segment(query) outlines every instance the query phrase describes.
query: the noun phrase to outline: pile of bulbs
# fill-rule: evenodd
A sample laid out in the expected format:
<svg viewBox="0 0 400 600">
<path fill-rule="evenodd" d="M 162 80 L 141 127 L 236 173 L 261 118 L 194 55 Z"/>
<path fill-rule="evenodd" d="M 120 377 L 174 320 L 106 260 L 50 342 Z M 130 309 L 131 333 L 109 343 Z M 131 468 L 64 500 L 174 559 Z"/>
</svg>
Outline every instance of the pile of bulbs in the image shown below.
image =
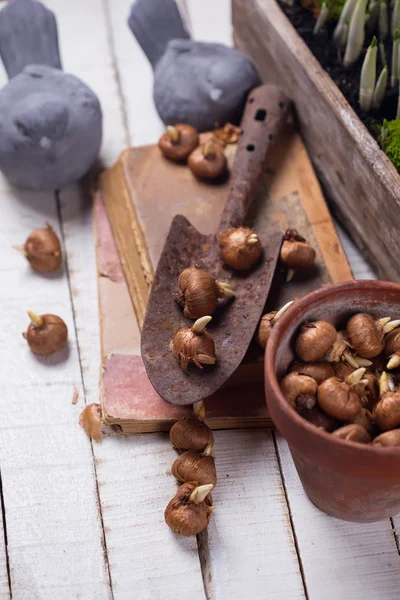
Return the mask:
<svg viewBox="0 0 400 600">
<path fill-rule="evenodd" d="M 400 446 L 400 393 L 397 369 L 400 365 L 400 320 L 392 320 L 388 317 L 377 319 L 366 313 L 359 313 L 350 318 L 344 330 L 338 332 L 331 323 L 324 321 L 307 322 L 303 325 L 295 342 L 295 351 L 297 358 L 291 366 L 289 372 L 281 381 L 281 390 L 292 407 L 310 423 L 344 440 L 378 446 Z"/>
<path fill-rule="evenodd" d="M 233 299 L 235 295 L 229 283 L 216 280 L 212 275 L 196 267 L 184 269 L 178 280 L 178 288 L 173 296 L 176 302 L 181 306 L 186 317 L 196 320 L 192 327 L 184 328 L 178 331 L 171 343 L 171 348 L 180 365 L 185 370 L 191 362 L 202 369 L 204 365 L 212 365 L 216 363 L 216 350 L 213 338 L 205 329 L 217 309 L 220 299 Z M 223 262 L 235 270 L 242 271 L 250 270 L 261 258 L 263 250 L 259 237 L 253 230 L 247 227 L 230 228 L 221 235 L 219 242 Z M 280 262 L 287 270 L 287 280 L 291 280 L 296 269 L 309 267 L 313 264 L 316 256 L 314 248 L 293 229 L 288 229 L 285 235 L 280 254 Z M 278 311 L 268 313 L 262 317 L 255 338 L 259 345 L 264 349 L 271 329 L 283 313 L 293 302 L 289 302 Z"/>
<path fill-rule="evenodd" d="M 166 507 L 164 515 L 166 523 L 175 533 L 186 536 L 196 535 L 207 527 L 214 509 L 210 493 L 216 484 L 217 478 L 214 457 L 212 450 L 214 439 L 212 431 L 204 422 L 204 406 L 201 401 L 196 417 L 181 419 L 174 424 L 170 432 L 170 441 L 180 455 L 174 462 L 171 468 L 171 473 L 181 485 L 173 498 Z"/>
</svg>

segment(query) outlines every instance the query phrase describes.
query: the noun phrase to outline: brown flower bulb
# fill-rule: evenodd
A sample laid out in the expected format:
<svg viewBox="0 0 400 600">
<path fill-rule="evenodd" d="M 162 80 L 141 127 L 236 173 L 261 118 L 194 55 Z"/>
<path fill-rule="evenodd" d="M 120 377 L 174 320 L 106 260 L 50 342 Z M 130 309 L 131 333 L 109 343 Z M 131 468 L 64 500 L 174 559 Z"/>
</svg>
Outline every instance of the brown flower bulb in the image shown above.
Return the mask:
<svg viewBox="0 0 400 600">
<path fill-rule="evenodd" d="M 212 503 L 208 493 L 215 487 L 212 484 L 199 486 L 197 482 L 187 482 L 180 487 L 174 497 L 169 503 L 164 513 L 165 521 L 173 532 L 185 536 L 190 536 L 198 534 L 207 527 L 213 510 Z"/>
<path fill-rule="evenodd" d="M 66 325 L 60 317 L 50 314 L 46 314 L 39 316 L 32 312 L 28 312 L 31 322 L 26 333 L 23 333 L 23 336 L 27 341 L 32 352 L 39 355 L 48 355 L 56 352 L 60 350 L 66 345 L 68 337 L 68 330 Z"/>
<path fill-rule="evenodd" d="M 158 143 L 160 150 L 165 157 L 176 162 L 184 162 L 193 151 L 199 145 L 199 138 L 197 130 L 192 126 L 185 124 L 178 124 L 174 126 L 168 126 L 166 132 L 161 137 Z"/>
<path fill-rule="evenodd" d="M 390 317 L 376 320 L 370 315 L 365 313 L 359 313 L 350 318 L 347 324 L 347 330 L 351 345 L 361 357 L 369 359 L 378 356 L 384 349 L 384 336 L 400 324 L 400 321 L 390 321 Z"/>
<path fill-rule="evenodd" d="M 381 434 L 374 439 L 372 443 L 375 445 L 380 446 L 387 447 L 400 446 L 400 429 L 395 429 Z"/>
<path fill-rule="evenodd" d="M 284 265 L 288 267 L 288 273 L 287 280 L 289 281 L 293 276 L 296 269 L 301 268 L 306 268 L 312 266 L 316 257 L 316 253 L 313 247 L 294 229 L 288 229 L 285 234 L 280 254 L 280 260 Z"/>
<path fill-rule="evenodd" d="M 84 429 L 89 438 L 99 441 L 101 437 L 102 429 L 102 413 L 101 409 L 100 404 L 93 403 L 86 406 L 82 412 L 79 418 L 79 423 Z"/>
<path fill-rule="evenodd" d="M 212 430 L 202 421 L 193 417 L 188 418 L 184 418 L 174 423 L 170 431 L 170 440 L 172 444 L 176 449 L 185 451 L 188 450 L 196 452 L 201 452 L 210 447 L 214 444 L 214 438 Z"/>
<path fill-rule="evenodd" d="M 328 352 L 335 342 L 337 335 L 336 329 L 330 323 L 323 321 L 316 321 L 309 323 L 305 323 L 302 327 L 296 341 L 295 350 L 298 357 L 302 360 L 307 362 L 319 360 Z"/>
<path fill-rule="evenodd" d="M 318 428 L 328 432 L 331 432 L 338 428 L 341 424 L 340 420 L 335 419 L 329 415 L 324 412 L 316 405 L 312 409 L 308 410 L 306 409 L 299 411 L 302 417 L 306 420 L 311 423 Z"/>
<path fill-rule="evenodd" d="M 35 230 L 29 235 L 23 247 L 15 246 L 15 249 L 19 250 L 26 258 L 34 270 L 41 272 L 51 272 L 57 270 L 61 264 L 62 260 L 61 246 L 59 239 L 49 224 L 46 227 Z"/>
<path fill-rule="evenodd" d="M 361 408 L 360 412 L 359 412 L 355 418 L 351 420 L 351 423 L 359 425 L 363 427 L 369 434 L 372 438 L 375 435 L 376 431 L 374 420 L 370 411 L 365 408 Z"/>
<path fill-rule="evenodd" d="M 363 377 L 364 387 L 364 394 L 366 401 L 365 408 L 372 412 L 376 404 L 379 400 L 379 381 L 375 374 L 370 373 L 366 373 Z"/>
<path fill-rule="evenodd" d="M 392 369 L 396 368 L 400 366 L 400 328 L 396 328 L 387 335 L 385 339 L 385 343 L 384 352 L 386 356 L 390 357 L 390 358 L 387 364 L 387 369 Z"/>
<path fill-rule="evenodd" d="M 259 238 L 253 230 L 248 227 L 238 227 L 236 228 L 230 228 L 221 235 L 219 242 L 221 250 L 222 261 L 234 270 L 246 271 L 251 269 L 260 259 L 263 249 Z"/>
<path fill-rule="evenodd" d="M 354 442 L 361 443 L 369 444 L 371 441 L 371 437 L 366 429 L 360 425 L 356 424 L 349 424 L 338 429 L 333 432 L 333 435 L 341 439 Z"/>
<path fill-rule="evenodd" d="M 388 376 L 386 372 L 381 375 L 380 382 L 380 391 L 381 395 L 379 401 L 376 405 L 373 412 L 373 416 L 379 429 L 382 431 L 386 431 L 394 429 L 400 426 L 400 392 L 394 392 L 390 391 Z"/>
<path fill-rule="evenodd" d="M 335 376 L 334 370 L 332 366 L 329 362 L 325 361 L 316 362 L 296 362 L 291 366 L 290 372 L 308 376 L 314 379 L 319 386 L 325 380 Z"/>
<path fill-rule="evenodd" d="M 261 348 L 265 349 L 267 342 L 273 327 L 284 313 L 295 301 L 290 301 L 277 311 L 272 311 L 266 314 L 262 317 L 256 333 L 255 338 L 257 342 Z"/>
<path fill-rule="evenodd" d="M 205 329 L 206 325 L 212 320 L 211 316 L 205 316 L 196 320 L 191 328 L 183 328 L 176 333 L 172 342 L 172 350 L 174 355 L 178 360 L 181 368 L 186 369 L 191 362 L 201 369 L 204 365 L 214 365 L 216 361 L 215 343 L 212 337 Z"/>
<path fill-rule="evenodd" d="M 280 383 L 282 392 L 286 399 L 295 410 L 310 409 L 316 405 L 316 397 L 318 386 L 317 382 L 309 376 L 303 375 L 296 373 L 288 373 Z"/>
<path fill-rule="evenodd" d="M 207 446 L 206 450 L 201 454 L 191 451 L 186 451 L 177 458 L 172 465 L 171 470 L 172 475 L 178 480 L 182 482 L 192 481 L 195 480 L 200 485 L 212 483 L 215 486 L 217 482 L 217 477 L 214 458 L 211 453 L 211 447 Z"/>
<path fill-rule="evenodd" d="M 238 142 L 239 136 L 241 132 L 240 127 L 227 123 L 221 128 L 217 128 L 212 131 L 212 133 L 215 137 L 218 142 L 223 147 L 229 144 L 234 144 Z"/>
<path fill-rule="evenodd" d="M 231 298 L 235 296 L 228 283 L 216 281 L 213 277 L 206 272 L 198 268 L 192 267 L 184 270 L 181 274 L 178 281 L 178 289 L 173 295 L 175 301 L 183 307 L 185 316 L 189 318 L 197 319 L 214 313 L 218 304 L 218 298 Z"/>
<path fill-rule="evenodd" d="M 225 156 L 223 148 L 218 144 L 209 139 L 209 141 L 193 150 L 188 159 L 188 165 L 193 174 L 199 179 L 212 180 L 219 178 L 227 171 L 227 160 Z"/>
<path fill-rule="evenodd" d="M 359 395 L 354 391 L 353 387 L 359 383 L 362 377 L 365 372 L 365 368 L 360 368 L 347 377 L 346 381 L 341 381 L 336 378 L 331 378 L 324 381 L 318 388 L 317 398 L 319 407 L 330 416 L 343 421 L 351 421 L 357 416 L 361 409 L 361 403 Z"/>
<path fill-rule="evenodd" d="M 334 376 L 338 379 L 344 381 L 354 370 L 350 365 L 344 362 L 333 363 L 333 367 L 335 375 Z"/>
</svg>

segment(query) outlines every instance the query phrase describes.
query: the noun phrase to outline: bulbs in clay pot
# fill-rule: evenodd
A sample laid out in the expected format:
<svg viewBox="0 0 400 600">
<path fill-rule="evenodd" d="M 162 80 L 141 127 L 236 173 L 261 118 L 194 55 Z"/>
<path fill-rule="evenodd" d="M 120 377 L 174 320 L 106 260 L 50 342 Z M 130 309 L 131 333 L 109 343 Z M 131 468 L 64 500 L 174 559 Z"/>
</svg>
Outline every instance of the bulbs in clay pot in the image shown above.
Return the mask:
<svg viewBox="0 0 400 600">
<path fill-rule="evenodd" d="M 361 408 L 360 412 L 357 415 L 352 421 L 352 423 L 362 426 L 368 433 L 372 438 L 376 433 L 376 429 L 375 425 L 374 420 L 370 411 L 365 408 Z"/>
<path fill-rule="evenodd" d="M 203 369 L 203 365 L 214 365 L 216 361 L 215 343 L 212 337 L 205 329 L 206 325 L 212 320 L 212 316 L 205 316 L 196 320 L 191 328 L 183 328 L 176 333 L 172 342 L 171 342 L 174 355 L 178 360 L 181 368 L 186 369 L 191 362 L 201 369 Z"/>
<path fill-rule="evenodd" d="M 218 144 L 210 140 L 204 144 L 197 147 L 188 157 L 188 165 L 193 174 L 199 179 L 208 180 L 214 180 L 225 174 L 227 170 L 227 160 L 223 148 Z"/>
<path fill-rule="evenodd" d="M 196 480 L 200 485 L 212 483 L 215 486 L 217 482 L 217 477 L 214 458 L 211 452 L 211 446 L 207 446 L 205 450 L 201 454 L 191 451 L 186 451 L 177 458 L 172 465 L 171 470 L 172 475 L 179 481 L 184 482 Z"/>
<path fill-rule="evenodd" d="M 184 162 L 193 151 L 199 144 L 199 138 L 197 130 L 189 124 L 178 124 L 174 126 L 167 126 L 166 131 L 159 140 L 158 145 L 163 155 L 170 160 L 177 162 Z"/>
<path fill-rule="evenodd" d="M 304 323 L 296 340 L 295 348 L 295 352 L 300 359 L 307 362 L 311 361 L 315 361 L 323 358 L 333 345 L 336 339 L 337 335 L 336 329 L 329 322 L 323 321 L 314 321 L 316 322 Z"/>
<path fill-rule="evenodd" d="M 292 365 L 290 372 L 308 376 L 312 378 L 316 381 L 318 385 L 327 379 L 335 376 L 335 372 L 332 366 L 329 362 L 325 361 L 317 361 L 313 362 L 297 362 Z"/>
<path fill-rule="evenodd" d="M 260 260 L 263 250 L 261 242 L 258 236 L 253 230 L 248 227 L 239 227 L 235 228 L 230 228 L 221 235 L 219 242 L 221 250 L 222 261 L 234 270 L 245 271 L 249 270 Z"/>
<path fill-rule="evenodd" d="M 82 412 L 79 419 L 79 423 L 84 429 L 89 438 L 99 442 L 101 437 L 102 431 L 102 413 L 101 409 L 100 404 L 93 403 L 86 406 Z"/>
<path fill-rule="evenodd" d="M 28 328 L 27 332 L 23 333 L 23 337 L 27 340 L 29 346 L 32 352 L 38 355 L 49 355 L 59 351 L 66 345 L 68 337 L 68 330 L 66 325 L 60 317 L 51 314 L 37 315 L 34 313 L 28 312 L 31 322 Z"/>
<path fill-rule="evenodd" d="M 333 435 L 341 439 L 354 442 L 361 443 L 369 444 L 371 441 L 371 437 L 366 429 L 360 425 L 356 424 L 349 424 L 338 429 L 333 432 Z"/>
<path fill-rule="evenodd" d="M 359 313 L 350 318 L 347 324 L 347 328 L 350 344 L 361 357 L 369 359 L 378 356 L 384 349 L 385 342 L 384 341 L 385 335 L 391 331 L 400 324 L 400 320 L 391 321 L 389 317 L 376 320 L 370 315 L 366 313 Z"/>
<path fill-rule="evenodd" d="M 341 422 L 327 414 L 323 411 L 316 405 L 311 409 L 305 409 L 298 411 L 303 418 L 318 428 L 328 432 L 332 432 L 340 426 Z"/>
<path fill-rule="evenodd" d="M 331 378 L 326 380 L 318 387 L 317 398 L 318 404 L 321 409 L 329 415 L 337 419 L 344 421 L 353 421 L 361 410 L 361 402 L 360 397 L 354 389 L 354 388 L 361 380 L 365 372 L 365 368 L 360 368 L 347 377 L 345 381 L 341 381 L 336 378 Z"/>
<path fill-rule="evenodd" d="M 46 227 L 34 230 L 28 237 L 22 247 L 15 246 L 25 257 L 28 261 L 33 269 L 40 272 L 51 272 L 56 270 L 60 267 L 62 260 L 61 246 L 58 238 L 51 226 L 47 225 Z"/>
<path fill-rule="evenodd" d="M 189 418 L 184 418 L 174 423 L 170 431 L 170 440 L 174 448 L 182 451 L 203 452 L 207 453 L 214 443 L 214 438 L 212 430 L 202 421 L 194 417 Z"/>
<path fill-rule="evenodd" d="M 178 285 L 178 289 L 173 295 L 174 299 L 183 309 L 186 317 L 196 319 L 213 314 L 217 308 L 219 298 L 233 298 L 235 295 L 231 288 L 230 284 L 218 281 L 206 272 L 195 267 L 184 269 L 179 278 Z"/>
<path fill-rule="evenodd" d="M 380 399 L 374 409 L 373 416 L 379 429 L 382 431 L 386 431 L 394 429 L 400 426 L 400 392 L 395 392 L 390 390 L 389 380 L 386 372 L 381 374 L 380 383 Z"/>
<path fill-rule="evenodd" d="M 198 534 L 207 527 L 213 510 L 212 503 L 209 494 L 215 485 L 212 484 L 198 485 L 198 482 L 187 482 L 180 487 L 174 497 L 169 503 L 164 513 L 165 521 L 173 532 L 185 536 L 190 536 Z"/>
<path fill-rule="evenodd" d="M 288 268 L 287 281 L 291 280 L 296 270 L 300 268 L 306 268 L 310 267 L 315 263 L 316 253 L 313 247 L 294 229 L 288 229 L 285 233 L 280 255 L 280 261 Z"/>
<path fill-rule="evenodd" d="M 394 430 L 385 432 L 376 437 L 373 441 L 374 445 L 386 447 L 400 446 L 400 429 L 396 429 Z"/>
<path fill-rule="evenodd" d="M 400 328 L 396 328 L 387 335 L 385 339 L 385 343 L 384 352 L 387 357 L 389 357 L 389 360 L 387 364 L 387 369 L 391 370 L 400 366 Z"/>
<path fill-rule="evenodd" d="M 296 373 L 288 373 L 280 383 L 282 392 L 286 399 L 295 410 L 312 409 L 316 403 L 316 397 L 318 386 L 317 382 L 309 376 L 303 375 Z"/>
<path fill-rule="evenodd" d="M 260 322 L 256 333 L 255 338 L 257 342 L 262 349 L 266 349 L 265 348 L 273 327 L 288 308 L 292 305 L 294 301 L 290 301 L 277 311 L 272 311 L 266 314 L 262 317 Z"/>
</svg>

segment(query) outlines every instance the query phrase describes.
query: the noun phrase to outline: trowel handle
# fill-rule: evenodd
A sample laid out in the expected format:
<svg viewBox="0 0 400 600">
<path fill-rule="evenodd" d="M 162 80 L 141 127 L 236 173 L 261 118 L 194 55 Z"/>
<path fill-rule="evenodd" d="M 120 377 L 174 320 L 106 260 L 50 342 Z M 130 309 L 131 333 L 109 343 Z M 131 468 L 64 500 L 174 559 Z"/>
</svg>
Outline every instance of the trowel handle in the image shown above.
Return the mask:
<svg viewBox="0 0 400 600">
<path fill-rule="evenodd" d="M 265 171 L 267 155 L 276 138 L 280 133 L 292 106 L 291 100 L 285 95 L 281 89 L 273 85 L 263 85 L 252 90 L 248 96 L 241 124 L 241 133 L 232 172 L 228 197 L 223 210 L 218 231 L 219 234 L 231 227 L 236 227 L 244 224 L 258 185 L 261 176 Z"/>
</svg>

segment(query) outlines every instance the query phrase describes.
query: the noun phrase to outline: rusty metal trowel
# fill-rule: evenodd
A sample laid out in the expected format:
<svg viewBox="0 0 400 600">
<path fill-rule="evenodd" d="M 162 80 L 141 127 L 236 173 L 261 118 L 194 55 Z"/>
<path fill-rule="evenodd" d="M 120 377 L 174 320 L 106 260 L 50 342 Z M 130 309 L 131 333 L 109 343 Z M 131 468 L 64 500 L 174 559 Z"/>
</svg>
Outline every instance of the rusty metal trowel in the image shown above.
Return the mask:
<svg viewBox="0 0 400 600">
<path fill-rule="evenodd" d="M 264 308 L 278 259 L 283 236 L 279 233 L 262 240 L 264 250 L 263 259 L 249 272 L 235 272 L 224 265 L 221 258 L 218 237 L 223 231 L 246 223 L 246 217 L 261 176 L 265 169 L 267 153 L 281 129 L 291 108 L 291 102 L 276 86 L 264 85 L 253 90 L 248 97 L 241 125 L 242 130 L 232 171 L 228 196 L 222 214 L 218 230 L 215 235 L 204 235 L 198 232 L 185 217 L 178 215 L 174 217 L 155 275 L 144 321 L 141 339 L 142 356 L 149 379 L 156 390 L 163 399 L 174 404 L 187 405 L 197 402 L 213 394 L 232 374 L 240 364 L 253 337 Z M 173 299 L 180 274 L 186 267 L 198 266 L 220 280 L 230 283 L 236 297 L 229 303 L 218 308 L 208 328 L 215 341 L 217 356 L 217 364 L 202 370 L 191 364 L 187 370 L 181 369 L 169 346 L 176 332 L 182 327 L 189 327 L 194 323 L 184 316 L 182 310 Z"/>
</svg>

